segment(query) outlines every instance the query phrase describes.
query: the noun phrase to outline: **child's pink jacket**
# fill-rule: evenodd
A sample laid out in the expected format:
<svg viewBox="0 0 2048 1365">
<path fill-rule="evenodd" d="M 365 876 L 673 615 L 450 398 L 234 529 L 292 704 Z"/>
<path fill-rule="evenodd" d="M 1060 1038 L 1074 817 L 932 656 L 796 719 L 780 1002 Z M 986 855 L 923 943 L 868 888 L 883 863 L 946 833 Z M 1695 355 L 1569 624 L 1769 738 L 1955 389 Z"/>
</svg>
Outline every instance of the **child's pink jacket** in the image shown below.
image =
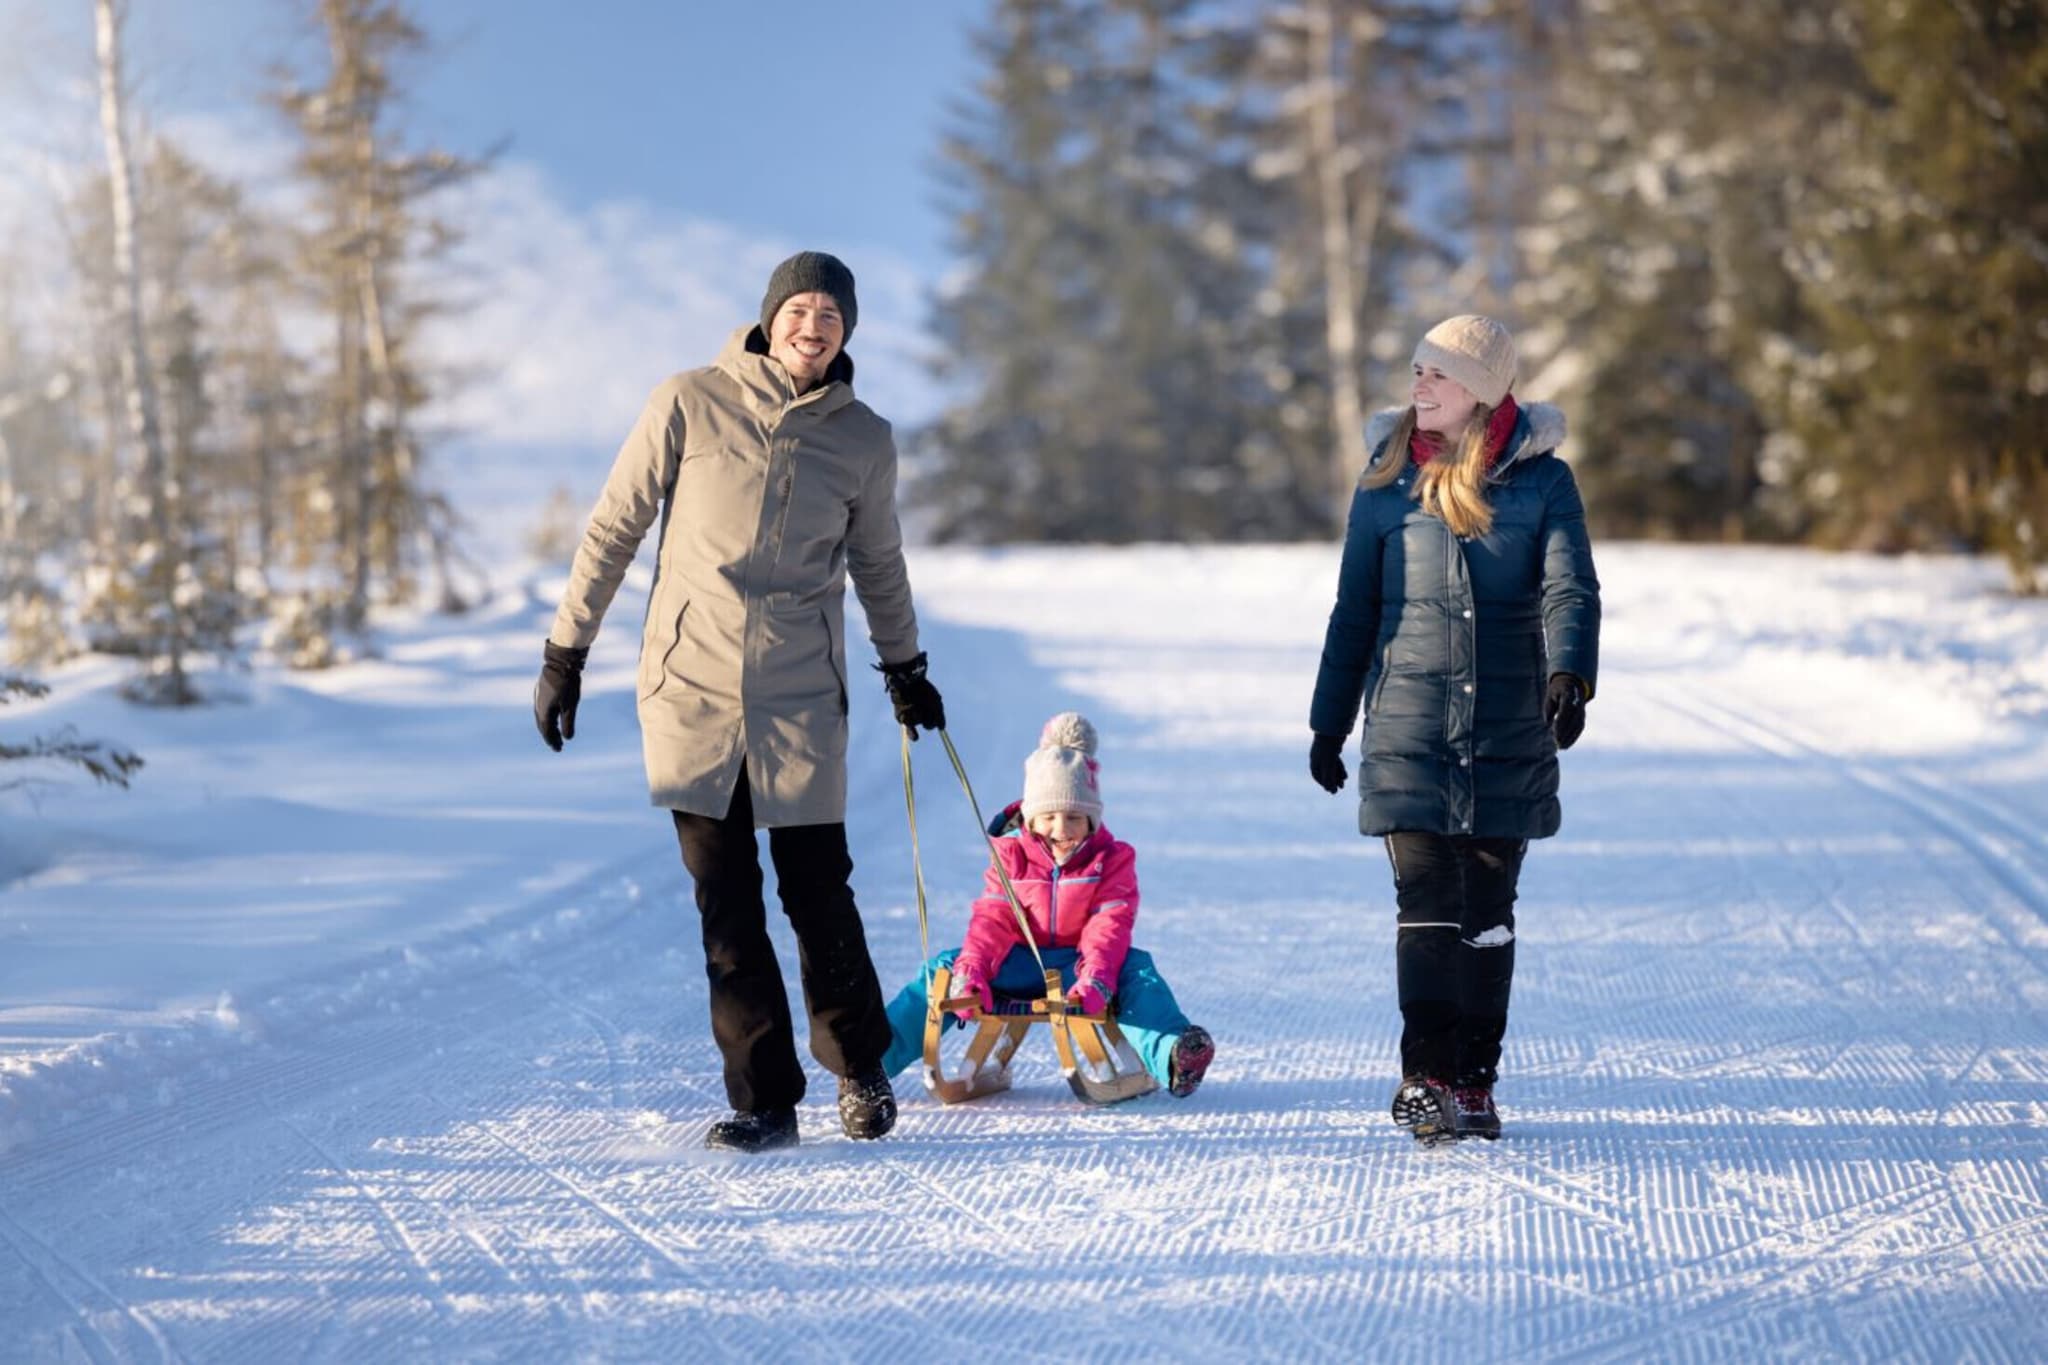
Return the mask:
<svg viewBox="0 0 2048 1365">
<path fill-rule="evenodd" d="M 994 826 L 1006 831 L 992 840 L 1040 947 L 1076 947 L 1075 981 L 1093 980 L 1103 997 L 1113 996 L 1124 959 L 1130 949 L 1139 902 L 1134 850 L 1099 825 L 1062 866 L 1056 866 L 1043 839 L 1023 828 L 1016 802 Z M 986 870 L 984 891 L 974 904 L 957 965 L 963 963 L 983 981 L 992 981 L 1010 951 L 1024 942 L 994 867 Z"/>
</svg>

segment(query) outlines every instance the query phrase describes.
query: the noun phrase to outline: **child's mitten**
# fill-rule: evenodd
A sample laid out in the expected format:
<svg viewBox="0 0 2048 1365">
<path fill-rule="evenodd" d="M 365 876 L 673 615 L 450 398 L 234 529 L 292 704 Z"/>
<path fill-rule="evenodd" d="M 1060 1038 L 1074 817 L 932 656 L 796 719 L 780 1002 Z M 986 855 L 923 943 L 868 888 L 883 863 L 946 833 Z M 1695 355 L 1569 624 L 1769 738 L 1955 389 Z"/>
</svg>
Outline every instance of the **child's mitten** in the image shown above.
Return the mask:
<svg viewBox="0 0 2048 1365">
<path fill-rule="evenodd" d="M 978 966 L 966 960 L 956 960 L 952 967 L 952 974 L 949 985 L 950 994 L 955 997 L 976 997 L 979 1001 L 978 1007 L 970 1006 L 961 1011 L 963 1017 L 972 1018 L 979 1012 L 993 1012 L 993 999 L 991 990 Z"/>
<path fill-rule="evenodd" d="M 1069 1006 L 1088 1014 L 1099 1014 L 1105 1009 L 1108 996 L 1103 984 L 1093 978 L 1084 978 L 1076 981 L 1066 994 Z"/>
</svg>

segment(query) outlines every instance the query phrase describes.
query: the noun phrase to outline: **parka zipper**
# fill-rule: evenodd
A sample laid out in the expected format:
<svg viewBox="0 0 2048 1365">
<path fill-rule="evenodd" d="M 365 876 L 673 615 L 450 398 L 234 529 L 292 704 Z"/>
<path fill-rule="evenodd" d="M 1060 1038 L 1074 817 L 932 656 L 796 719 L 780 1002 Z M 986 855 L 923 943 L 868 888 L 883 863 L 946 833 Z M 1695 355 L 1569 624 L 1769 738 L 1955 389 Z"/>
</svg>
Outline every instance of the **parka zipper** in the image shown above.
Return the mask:
<svg viewBox="0 0 2048 1365">
<path fill-rule="evenodd" d="M 1051 885 L 1050 922 L 1048 936 L 1049 943 L 1057 943 L 1057 924 L 1059 904 L 1059 880 L 1061 869 L 1056 861 L 1051 869 Z"/>
</svg>

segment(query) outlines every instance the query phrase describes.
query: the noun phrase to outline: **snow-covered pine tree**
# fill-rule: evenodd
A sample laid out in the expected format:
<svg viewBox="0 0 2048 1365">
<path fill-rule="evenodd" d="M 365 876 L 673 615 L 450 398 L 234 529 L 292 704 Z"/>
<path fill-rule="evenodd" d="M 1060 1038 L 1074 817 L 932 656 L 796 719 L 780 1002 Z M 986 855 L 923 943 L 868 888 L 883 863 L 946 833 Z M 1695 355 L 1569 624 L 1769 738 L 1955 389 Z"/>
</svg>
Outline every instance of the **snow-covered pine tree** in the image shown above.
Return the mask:
<svg viewBox="0 0 2048 1365">
<path fill-rule="evenodd" d="M 323 398 L 331 507 L 338 575 L 330 596 L 304 604 L 313 616 L 359 630 L 373 600 L 406 601 L 416 596 L 422 556 L 446 564 L 442 540 L 454 533 L 452 509 L 436 503 L 424 480 L 417 414 L 430 394 L 430 381 L 414 350 L 420 325 L 433 306 L 420 289 L 419 267 L 443 254 L 458 238 L 452 225 L 428 212 L 431 196 L 473 174 L 479 163 L 440 150 L 406 150 L 395 127 L 401 63 L 425 48 L 426 36 L 401 0 L 319 0 L 318 16 L 326 38 L 326 63 L 317 85 L 286 77 L 272 95 L 301 141 L 295 168 L 311 189 L 319 222 L 301 240 L 301 265 L 333 323 L 334 345 Z"/>
<path fill-rule="evenodd" d="M 1526 388 L 1567 407 L 1573 456 L 1602 527 L 1612 533 L 1694 537 L 1746 534 L 1757 512 L 1754 469 L 1762 435 L 1755 397 L 1740 371 L 1761 325 L 1762 300 L 1785 300 L 1780 184 L 1749 143 L 1792 137 L 1793 105 L 1781 108 L 1759 128 L 1732 120 L 1715 75 L 1731 58 L 1650 0 L 1602 0 L 1553 7 L 1511 30 L 1522 66 L 1548 76 L 1543 92 L 1522 114 L 1536 125 L 1519 173 L 1528 181 L 1515 302 L 1522 319 Z M 1779 316 L 1774 325 L 1787 345 L 1808 345 L 1796 316 Z"/>
<path fill-rule="evenodd" d="M 1245 496 L 1239 461 L 1260 393 L 1236 324 L 1250 308 L 1254 283 L 1237 240 L 1204 197 L 1211 162 L 1189 81 L 1187 29 L 1198 6 L 1183 0 L 1003 0 L 974 41 L 986 74 L 973 100 L 958 110 L 943 149 L 965 275 L 939 299 L 933 324 L 942 344 L 938 374 L 956 400 L 917 440 L 917 500 L 932 510 L 939 536 L 1005 539 L 1212 539 L 1268 530 L 1266 513 Z"/>
<path fill-rule="evenodd" d="M 73 415 L 76 385 L 62 362 L 33 348 L 18 310 L 20 264 L 0 259 L 0 639 L 6 663 L 44 667 L 61 661 L 73 651 L 62 600 L 50 571 L 62 547 L 79 542 L 84 517 L 80 499 L 66 494 L 75 490 L 76 424 Z"/>
<path fill-rule="evenodd" d="M 2048 157 L 2048 22 L 2037 8 L 1998 0 L 1779 0 L 1731 7 L 1702 0 L 1578 0 L 1546 14 L 1550 80 L 1541 143 L 1544 189 L 1524 233 L 1523 312 L 1545 319 L 1529 348 L 1570 401 L 1590 502 L 1608 528 L 1652 534 L 1768 534 L 1869 548 L 1966 547 L 2003 550 L 2020 590 L 2040 591 L 2048 551 L 2048 369 L 2038 361 L 2048 305 L 2048 203 L 2039 192 Z"/>
<path fill-rule="evenodd" d="M 1829 95 L 1809 142 L 1814 174 L 1794 207 L 1788 255 L 1802 300 L 1818 322 L 1819 345 L 1769 415 L 1805 465 L 1830 475 L 1833 495 L 1813 509 L 1820 531 L 1833 541 L 1893 547 L 1964 545 L 2003 552 L 2020 591 L 2048 590 L 2048 290 L 2048 15 L 2038 6 L 1995 0 L 1837 1 L 1803 22 L 1825 26 L 1813 41 L 1828 59 L 1808 64 L 1805 76 Z M 1750 107 L 1763 106 L 1769 92 L 1750 86 Z"/>
</svg>

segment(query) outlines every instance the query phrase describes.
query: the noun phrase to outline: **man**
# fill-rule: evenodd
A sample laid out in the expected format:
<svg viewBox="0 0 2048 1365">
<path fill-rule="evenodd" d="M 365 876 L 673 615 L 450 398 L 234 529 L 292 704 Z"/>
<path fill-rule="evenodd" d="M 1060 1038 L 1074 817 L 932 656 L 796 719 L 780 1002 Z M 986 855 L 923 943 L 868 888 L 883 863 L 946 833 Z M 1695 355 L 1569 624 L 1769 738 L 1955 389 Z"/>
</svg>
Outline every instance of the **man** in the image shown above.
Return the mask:
<svg viewBox="0 0 2048 1365">
<path fill-rule="evenodd" d="M 734 1115 L 711 1126 L 705 1145 L 750 1153 L 797 1142 L 795 1107 L 806 1090 L 779 965 L 768 936 L 755 827 L 766 827 L 781 901 L 797 939 L 814 1056 L 839 1078 L 839 1112 L 848 1137 L 878 1139 L 893 1127 L 896 1103 L 880 1062 L 890 1042 L 890 1026 L 852 893 L 844 822 L 848 704 L 842 597 L 850 573 L 899 723 L 942 730 L 943 702 L 924 672 L 895 503 L 897 461 L 890 426 L 852 395 L 853 363 L 843 348 L 858 319 L 853 273 L 833 255 L 802 251 L 775 268 L 756 325 L 735 330 L 714 365 L 677 375 L 657 387 L 620 452 L 590 520 L 547 643 L 535 700 L 536 723 L 551 749 L 574 737 L 581 669 L 605 613 L 644 536 L 659 521 L 657 568 L 643 630 L 636 689 L 651 802 L 671 810 L 702 921 L 712 1022 Z"/>
</svg>

